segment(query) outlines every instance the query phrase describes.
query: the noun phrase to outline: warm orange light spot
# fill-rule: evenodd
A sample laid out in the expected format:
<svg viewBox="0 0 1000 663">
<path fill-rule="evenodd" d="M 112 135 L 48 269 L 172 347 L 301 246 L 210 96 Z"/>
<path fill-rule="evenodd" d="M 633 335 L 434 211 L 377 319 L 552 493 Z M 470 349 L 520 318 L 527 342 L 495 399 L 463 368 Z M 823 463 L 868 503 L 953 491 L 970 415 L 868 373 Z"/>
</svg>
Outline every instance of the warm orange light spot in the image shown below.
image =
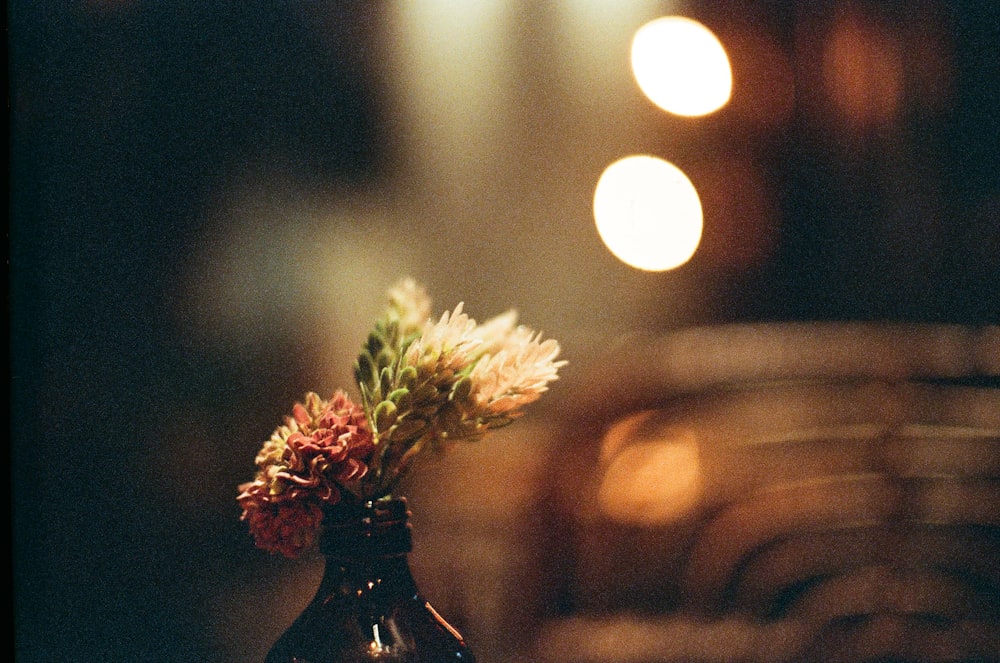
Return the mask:
<svg viewBox="0 0 1000 663">
<path fill-rule="evenodd" d="M 703 223 L 701 203 L 693 184 L 679 168 L 661 159 L 649 156 L 630 156 L 613 163 L 604 171 L 597 184 L 594 199 L 594 215 L 599 234 L 610 251 L 626 264 L 646 271 L 662 271 L 677 267 L 688 261 L 696 250 L 701 238 Z"/>
<path fill-rule="evenodd" d="M 632 41 L 631 57 L 632 69 L 640 89 L 653 103 L 667 111 L 682 116 L 702 116 L 716 111 L 728 102 L 732 88 L 732 72 L 726 51 L 716 36 L 705 26 L 694 20 L 677 16 L 659 18 L 644 25 L 636 33 Z"/>
<path fill-rule="evenodd" d="M 646 524 L 661 524 L 674 521 L 690 513 L 698 503 L 702 493 L 703 482 L 697 442 L 692 433 L 679 433 L 653 440 L 632 444 L 619 451 L 609 462 L 601 483 L 598 496 L 600 508 L 608 517 L 624 522 Z"/>
</svg>

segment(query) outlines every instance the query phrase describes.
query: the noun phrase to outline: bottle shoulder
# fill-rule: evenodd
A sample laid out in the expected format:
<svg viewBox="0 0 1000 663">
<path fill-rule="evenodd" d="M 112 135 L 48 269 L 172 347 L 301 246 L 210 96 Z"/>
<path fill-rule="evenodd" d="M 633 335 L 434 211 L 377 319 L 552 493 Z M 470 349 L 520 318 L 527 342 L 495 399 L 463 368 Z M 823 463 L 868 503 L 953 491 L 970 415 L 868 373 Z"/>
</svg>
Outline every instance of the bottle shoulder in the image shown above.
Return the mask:
<svg viewBox="0 0 1000 663">
<path fill-rule="evenodd" d="M 422 597 L 415 593 L 406 597 L 400 597 L 388 604 L 362 606 L 365 601 L 346 601 L 339 598 L 312 603 L 278 641 L 267 658 L 267 663 L 363 663 L 367 661 L 378 661 L 382 663 L 474 663 L 473 656 L 459 633 L 444 620 Z"/>
</svg>

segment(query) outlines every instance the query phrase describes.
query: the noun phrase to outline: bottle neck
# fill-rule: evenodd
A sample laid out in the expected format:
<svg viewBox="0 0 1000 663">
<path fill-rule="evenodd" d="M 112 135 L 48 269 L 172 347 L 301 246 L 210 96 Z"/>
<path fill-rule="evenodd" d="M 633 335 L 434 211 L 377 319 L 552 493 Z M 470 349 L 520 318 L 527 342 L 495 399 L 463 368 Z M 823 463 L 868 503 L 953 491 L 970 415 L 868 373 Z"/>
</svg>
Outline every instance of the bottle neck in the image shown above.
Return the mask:
<svg viewBox="0 0 1000 663">
<path fill-rule="evenodd" d="M 341 560 L 372 560 L 380 558 L 404 557 L 413 548 L 406 499 L 398 498 L 357 503 L 343 501 L 324 510 L 323 529 L 319 540 L 320 550 L 328 559 Z"/>
<path fill-rule="evenodd" d="M 416 596 L 416 586 L 410 570 L 407 554 L 413 549 L 407 506 L 404 498 L 362 503 L 340 503 L 327 509 L 324 514 L 324 524 L 320 540 L 320 551 L 326 556 L 326 567 L 317 598 L 325 600 L 334 595 L 355 600 L 378 603 Z"/>
<path fill-rule="evenodd" d="M 317 599 L 324 601 L 335 595 L 351 601 L 373 602 L 377 603 L 411 598 L 417 595 L 417 587 L 405 555 L 361 559 L 351 558 L 327 557 L 324 574 L 317 592 Z"/>
</svg>

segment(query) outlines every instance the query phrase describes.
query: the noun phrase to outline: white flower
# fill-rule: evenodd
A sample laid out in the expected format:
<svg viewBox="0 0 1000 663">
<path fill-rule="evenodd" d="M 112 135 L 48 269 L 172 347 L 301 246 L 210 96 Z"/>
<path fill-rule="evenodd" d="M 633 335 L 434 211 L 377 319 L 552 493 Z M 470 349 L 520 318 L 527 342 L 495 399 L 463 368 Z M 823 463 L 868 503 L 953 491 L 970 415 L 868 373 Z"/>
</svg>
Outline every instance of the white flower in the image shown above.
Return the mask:
<svg viewBox="0 0 1000 663">
<path fill-rule="evenodd" d="M 474 329 L 473 335 L 482 342 L 477 348 L 477 356 L 497 353 L 509 342 L 511 335 L 515 330 L 517 315 L 516 310 L 510 310 L 480 324 Z"/>
<path fill-rule="evenodd" d="M 404 278 L 388 290 L 389 302 L 389 309 L 394 312 L 398 318 L 400 333 L 405 336 L 420 329 L 431 316 L 431 300 L 425 289 L 411 278 Z"/>
<path fill-rule="evenodd" d="M 416 368 L 423 373 L 449 376 L 461 371 L 474 360 L 474 351 L 483 341 L 475 335 L 476 322 L 462 311 L 464 305 L 460 302 L 452 312 L 445 312 L 437 322 L 427 321 L 420 336 L 406 350 L 405 363 Z"/>
<path fill-rule="evenodd" d="M 537 334 L 525 327 L 519 327 L 511 331 L 502 348 L 493 355 L 485 356 L 476 364 L 470 374 L 472 380 L 475 401 L 485 417 L 519 417 L 519 408 L 536 400 L 548 387 L 548 383 L 557 379 L 557 370 L 567 362 L 555 360 L 561 350 L 558 342 L 553 339 L 541 340 L 541 333 Z"/>
</svg>

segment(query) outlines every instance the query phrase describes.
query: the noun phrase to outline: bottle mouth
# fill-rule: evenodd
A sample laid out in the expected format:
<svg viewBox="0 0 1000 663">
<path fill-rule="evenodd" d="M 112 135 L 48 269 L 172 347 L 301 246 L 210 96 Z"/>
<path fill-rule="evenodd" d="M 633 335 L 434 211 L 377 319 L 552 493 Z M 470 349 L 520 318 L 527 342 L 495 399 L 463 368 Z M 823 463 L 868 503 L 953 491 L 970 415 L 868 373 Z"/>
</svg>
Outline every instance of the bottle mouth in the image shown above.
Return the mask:
<svg viewBox="0 0 1000 663">
<path fill-rule="evenodd" d="M 394 498 L 358 503 L 341 502 L 324 507 L 323 527 L 320 538 L 320 552 L 328 556 L 351 557 L 367 557 L 405 554 L 412 550 L 412 539 L 409 518 L 410 514 L 405 498 Z"/>
</svg>

